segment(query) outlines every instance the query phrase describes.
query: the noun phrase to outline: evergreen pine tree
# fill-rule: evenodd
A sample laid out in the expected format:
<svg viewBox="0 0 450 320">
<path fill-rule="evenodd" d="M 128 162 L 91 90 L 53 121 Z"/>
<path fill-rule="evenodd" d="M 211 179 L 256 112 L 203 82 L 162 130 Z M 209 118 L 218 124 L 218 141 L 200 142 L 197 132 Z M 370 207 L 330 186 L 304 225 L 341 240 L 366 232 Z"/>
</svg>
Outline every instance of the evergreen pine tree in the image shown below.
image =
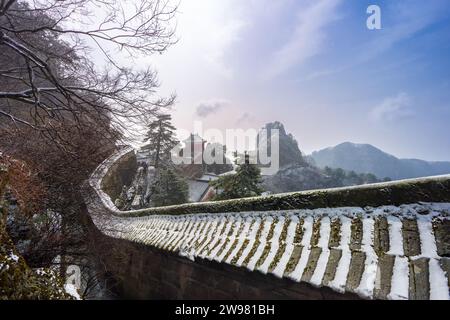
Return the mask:
<svg viewBox="0 0 450 320">
<path fill-rule="evenodd" d="M 146 135 L 144 139 L 145 146 L 141 149 L 148 150 L 149 156 L 156 171 L 151 183 L 149 199 L 153 206 L 163 206 L 184 203 L 188 201 L 188 186 L 186 181 L 180 177 L 173 167 L 170 157 L 171 150 L 179 143 L 175 136 L 174 132 L 176 129 L 171 123 L 171 116 L 163 114 L 158 116 L 156 121 L 149 123 Z"/>
<path fill-rule="evenodd" d="M 205 149 L 205 153 L 210 154 L 214 159 L 221 158 L 219 163 L 215 162 L 211 164 L 205 164 L 206 172 L 217 174 L 221 174 L 233 170 L 233 167 L 231 163 L 228 163 L 229 160 L 226 156 L 226 147 L 218 143 L 209 143 Z"/>
<path fill-rule="evenodd" d="M 259 167 L 254 164 L 250 164 L 248 155 L 246 154 L 244 163 L 238 166 L 235 174 L 230 174 L 222 176 L 218 179 L 209 183 L 218 191 L 213 200 L 221 200 L 248 197 L 260 195 L 263 191 L 260 185 L 262 181 Z"/>
<path fill-rule="evenodd" d="M 176 173 L 174 169 L 168 168 L 161 168 L 159 171 L 158 176 L 152 187 L 151 203 L 155 206 L 164 206 L 185 203 L 188 201 L 188 185 L 186 181 Z"/>
<path fill-rule="evenodd" d="M 179 141 L 174 137 L 174 132 L 176 129 L 171 123 L 171 116 L 164 114 L 158 116 L 157 120 L 153 122 L 148 125 L 148 129 L 146 135 L 144 139 L 145 146 L 141 149 L 148 150 L 151 159 L 153 159 L 153 165 L 157 170 L 162 164 L 167 165 L 170 161 L 170 153 L 171 149 L 177 145 Z"/>
</svg>

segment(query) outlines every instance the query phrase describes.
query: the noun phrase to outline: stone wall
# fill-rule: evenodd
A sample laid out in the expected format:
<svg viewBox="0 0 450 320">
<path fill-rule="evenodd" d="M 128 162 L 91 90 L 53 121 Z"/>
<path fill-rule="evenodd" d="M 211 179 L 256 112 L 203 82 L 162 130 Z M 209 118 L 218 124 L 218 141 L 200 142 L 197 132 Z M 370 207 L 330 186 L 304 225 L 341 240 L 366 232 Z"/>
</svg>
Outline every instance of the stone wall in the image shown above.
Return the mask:
<svg viewBox="0 0 450 320">
<path fill-rule="evenodd" d="M 335 299 L 361 299 L 355 294 L 348 293 L 344 294 L 338 293 L 326 287 L 318 288 L 306 283 L 300 283 L 285 279 L 280 279 L 270 275 L 265 275 L 229 265 L 205 259 L 190 260 L 173 253 L 169 253 L 147 246 L 123 240 L 100 236 L 104 245 L 98 247 L 108 250 L 100 253 L 110 279 L 110 288 L 118 298 L 127 299 L 304 299 L 308 300 Z"/>
<path fill-rule="evenodd" d="M 310 191 L 251 198 L 126 211 L 118 210 L 100 188 L 104 178 L 116 170 L 117 162 L 127 158 L 132 151 L 125 149 L 100 165 L 86 185 L 85 194 L 87 210 L 93 222 L 92 228 L 100 266 L 120 298 L 197 299 L 225 298 L 230 299 L 343 299 L 359 297 L 373 299 L 450 299 L 450 254 L 449 250 L 450 214 L 450 176 L 433 177 L 354 187 Z"/>
<path fill-rule="evenodd" d="M 124 185 L 129 186 L 131 183 L 135 173 L 137 169 L 137 162 L 136 155 L 134 151 L 130 151 L 124 155 L 114 162 L 106 173 L 104 177 L 101 182 L 101 186 L 103 190 L 112 200 L 114 202 L 115 200 L 120 194 Z"/>
</svg>

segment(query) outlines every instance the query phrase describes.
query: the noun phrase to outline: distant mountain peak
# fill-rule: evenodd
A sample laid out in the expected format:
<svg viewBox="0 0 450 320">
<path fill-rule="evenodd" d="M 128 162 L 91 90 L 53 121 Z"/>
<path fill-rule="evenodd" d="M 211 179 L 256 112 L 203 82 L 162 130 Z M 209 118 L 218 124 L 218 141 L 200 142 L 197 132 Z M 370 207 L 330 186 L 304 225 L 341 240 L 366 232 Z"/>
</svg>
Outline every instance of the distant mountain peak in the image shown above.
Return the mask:
<svg viewBox="0 0 450 320">
<path fill-rule="evenodd" d="M 299 148 L 296 140 L 291 133 L 287 134 L 284 125 L 279 121 L 274 121 L 264 125 L 263 129 L 269 130 L 268 135 L 269 138 L 272 129 L 279 129 L 279 161 L 280 167 L 288 166 L 292 164 L 301 165 L 307 165 Z M 258 137 L 257 146 L 258 146 L 262 143 L 267 143 Z M 270 146 L 270 139 L 267 144 Z"/>
<path fill-rule="evenodd" d="M 381 151 L 380 149 L 370 144 L 366 143 L 356 143 L 348 141 L 342 143 L 330 148 L 345 147 L 362 148 L 367 148 L 379 150 Z"/>
<path fill-rule="evenodd" d="M 343 142 L 343 143 L 314 152 L 310 156 L 316 165 L 322 168 L 326 166 L 333 168 L 340 168 L 354 171 L 358 173 L 371 173 L 381 178 L 388 177 L 392 179 L 401 179 L 443 174 L 450 173 L 450 162 L 431 162 L 415 159 L 400 159 L 372 145 L 349 142 Z"/>
<path fill-rule="evenodd" d="M 273 121 L 275 122 L 270 122 L 265 124 L 263 128 L 264 129 L 270 130 L 274 129 L 278 129 L 280 131 L 280 135 L 286 135 L 286 132 L 283 124 L 279 121 Z"/>
</svg>

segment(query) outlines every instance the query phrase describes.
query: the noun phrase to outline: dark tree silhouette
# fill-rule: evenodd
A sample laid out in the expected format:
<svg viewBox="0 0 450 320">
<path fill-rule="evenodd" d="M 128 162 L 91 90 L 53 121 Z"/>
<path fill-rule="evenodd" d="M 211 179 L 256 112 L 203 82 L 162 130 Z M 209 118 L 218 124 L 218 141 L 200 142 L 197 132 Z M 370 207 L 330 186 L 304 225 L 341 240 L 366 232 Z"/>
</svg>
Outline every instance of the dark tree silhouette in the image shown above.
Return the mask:
<svg viewBox="0 0 450 320">
<path fill-rule="evenodd" d="M 186 203 L 188 200 L 188 187 L 187 183 L 183 178 L 178 175 L 174 169 L 169 168 L 161 169 L 155 182 L 152 186 L 152 192 L 151 199 L 153 206 L 163 206 L 179 204 Z"/>
<path fill-rule="evenodd" d="M 144 141 L 146 143 L 143 149 L 148 151 L 151 159 L 153 160 L 154 167 L 158 169 L 162 163 L 166 167 L 170 162 L 170 152 L 179 142 L 175 137 L 175 133 L 173 132 L 177 129 L 171 124 L 171 115 L 162 114 L 157 116 L 157 120 L 150 123 L 147 127 L 147 132 Z"/>
<path fill-rule="evenodd" d="M 261 195 L 264 190 L 260 187 L 261 181 L 261 173 L 259 167 L 255 164 L 250 164 L 248 154 L 245 154 L 245 161 L 236 168 L 236 173 L 221 176 L 216 180 L 210 182 L 210 185 L 216 189 L 216 194 L 213 200 L 221 200 L 248 197 Z"/>
</svg>

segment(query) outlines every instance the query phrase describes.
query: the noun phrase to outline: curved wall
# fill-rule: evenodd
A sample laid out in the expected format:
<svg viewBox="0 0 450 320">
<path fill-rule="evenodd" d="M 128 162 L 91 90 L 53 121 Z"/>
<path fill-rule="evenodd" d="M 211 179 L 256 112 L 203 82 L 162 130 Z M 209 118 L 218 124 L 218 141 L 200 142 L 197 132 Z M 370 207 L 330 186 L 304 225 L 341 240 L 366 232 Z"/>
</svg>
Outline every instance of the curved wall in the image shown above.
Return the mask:
<svg viewBox="0 0 450 320">
<path fill-rule="evenodd" d="M 86 201 L 89 212 L 98 230 L 97 239 L 99 257 L 107 273 L 115 279 L 117 291 L 121 297 L 146 298 L 279 298 L 308 299 L 337 298 L 416 299 L 449 299 L 450 245 L 450 175 L 346 188 L 310 191 L 207 203 L 188 204 L 123 212 L 118 210 L 101 188 L 103 177 L 114 174 L 117 163 L 135 153 L 130 149 L 123 149 L 103 163 L 93 174 L 86 188 Z"/>
</svg>

